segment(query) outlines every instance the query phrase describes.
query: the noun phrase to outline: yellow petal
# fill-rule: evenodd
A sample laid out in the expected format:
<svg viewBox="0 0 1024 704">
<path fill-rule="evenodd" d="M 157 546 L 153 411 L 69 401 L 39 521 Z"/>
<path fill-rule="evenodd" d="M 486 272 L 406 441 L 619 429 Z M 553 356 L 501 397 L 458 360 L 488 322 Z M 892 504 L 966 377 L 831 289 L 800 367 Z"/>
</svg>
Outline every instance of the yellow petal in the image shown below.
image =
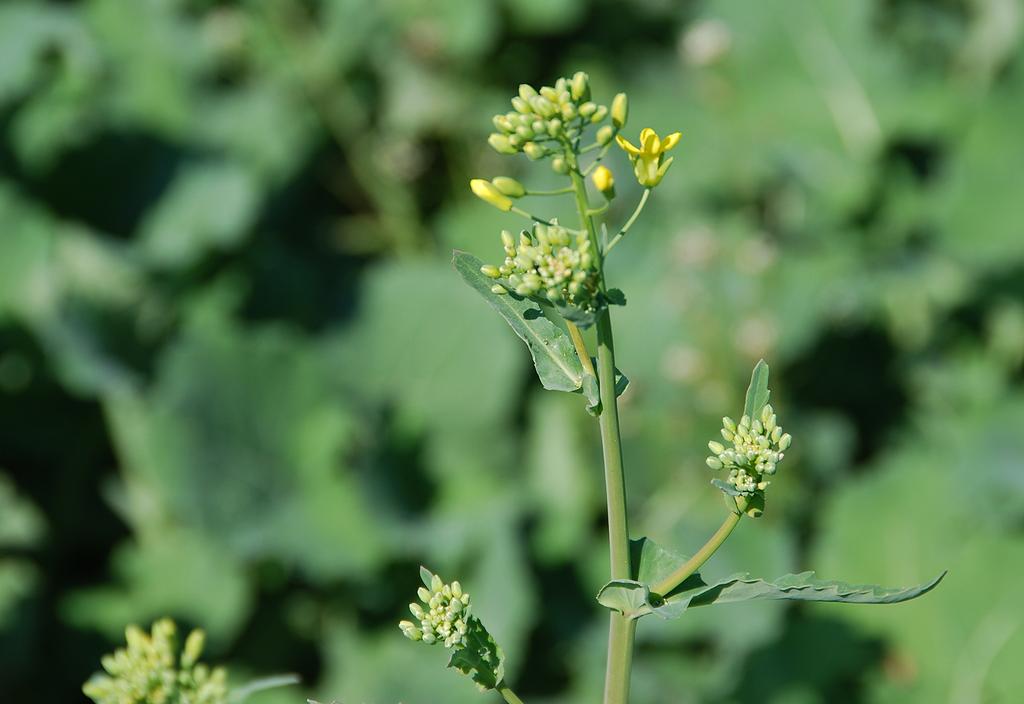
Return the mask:
<svg viewBox="0 0 1024 704">
<path fill-rule="evenodd" d="M 645 156 L 652 156 L 658 154 L 660 145 L 660 141 L 656 133 L 651 128 L 646 128 L 641 134 L 641 147 Z"/>
<path fill-rule="evenodd" d="M 620 135 L 616 135 L 616 142 L 623 150 L 632 155 L 636 156 L 640 154 L 642 151 L 622 136 Z"/>
<path fill-rule="evenodd" d="M 664 152 L 668 151 L 675 147 L 681 138 L 681 132 L 674 132 L 663 139 L 661 146 L 661 151 Z"/>
</svg>

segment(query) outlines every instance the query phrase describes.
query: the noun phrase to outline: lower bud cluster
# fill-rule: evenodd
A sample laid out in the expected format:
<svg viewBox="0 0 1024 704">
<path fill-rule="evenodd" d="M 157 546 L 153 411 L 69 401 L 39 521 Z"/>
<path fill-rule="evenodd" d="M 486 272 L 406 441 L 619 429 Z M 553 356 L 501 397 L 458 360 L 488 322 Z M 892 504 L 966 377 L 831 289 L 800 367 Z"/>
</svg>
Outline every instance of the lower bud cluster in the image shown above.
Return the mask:
<svg viewBox="0 0 1024 704">
<path fill-rule="evenodd" d="M 408 621 L 401 621 L 399 626 L 405 636 L 414 641 L 422 641 L 429 644 L 442 643 L 446 648 L 457 649 L 466 646 L 466 636 L 469 626 L 470 595 L 463 591 L 459 582 L 455 581 L 450 584 L 445 584 L 438 575 L 431 575 L 429 587 L 421 587 L 418 591 L 418 596 L 422 603 L 411 603 L 409 609 L 419 624 Z"/>
<path fill-rule="evenodd" d="M 777 423 L 777 417 L 770 405 L 765 405 L 759 418 L 752 420 L 745 414 L 737 425 L 730 417 L 723 418 L 722 437 L 733 445 L 729 447 L 715 441 L 708 442 L 708 447 L 714 455 L 707 457 L 706 464 L 714 470 L 725 469 L 730 472 L 726 482 L 742 495 L 749 496 L 765 490 L 771 482 L 766 478 L 776 473 L 778 464 L 784 457 L 784 451 L 790 446 L 792 438 Z"/>
<path fill-rule="evenodd" d="M 543 296 L 552 303 L 572 305 L 583 310 L 591 309 L 598 292 L 599 278 L 591 242 L 585 232 L 574 233 L 556 224 L 548 225 L 538 223 L 529 231 L 521 231 L 518 240 L 508 231 L 502 231 L 502 237 L 506 258 L 501 266 L 488 265 L 481 268 L 482 273 L 493 279 L 506 279 L 508 287 L 497 283 L 492 290 L 496 293 L 507 293 L 509 289 L 522 296 Z"/>
</svg>

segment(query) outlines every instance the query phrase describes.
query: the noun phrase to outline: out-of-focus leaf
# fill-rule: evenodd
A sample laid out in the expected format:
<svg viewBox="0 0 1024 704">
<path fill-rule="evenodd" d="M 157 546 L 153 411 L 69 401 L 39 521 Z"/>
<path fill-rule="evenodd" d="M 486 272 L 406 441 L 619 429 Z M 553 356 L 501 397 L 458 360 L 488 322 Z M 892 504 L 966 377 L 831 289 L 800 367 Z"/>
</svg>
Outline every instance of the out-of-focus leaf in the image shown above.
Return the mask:
<svg viewBox="0 0 1024 704">
<path fill-rule="evenodd" d="M 524 463 L 531 494 L 539 512 L 539 521 L 534 538 L 535 550 L 543 561 L 553 561 L 569 557 L 576 546 L 584 542 L 592 524 L 593 518 L 600 505 L 601 489 L 598 476 L 592 471 L 587 459 L 582 434 L 573 420 L 573 414 L 579 410 L 575 399 L 557 394 L 538 394 L 531 399 L 529 429 Z"/>
<path fill-rule="evenodd" d="M 189 333 L 161 360 L 157 385 L 148 394 L 113 394 L 106 402 L 122 463 L 131 476 L 155 488 L 168 514 L 245 561 L 274 557 L 317 576 L 363 573 L 384 558 L 385 535 L 354 477 L 341 462 L 354 426 L 350 412 L 322 381 L 327 373 L 318 348 L 302 337 L 276 329 L 249 333 L 215 315 L 193 322 Z"/>
<path fill-rule="evenodd" d="M 486 300 L 490 306 L 500 314 L 529 348 L 538 375 L 544 387 L 551 390 L 574 391 L 581 388 L 583 373 L 582 365 L 570 339 L 563 331 L 544 316 L 538 305 L 528 299 L 511 294 L 497 295 L 490 291 L 494 282 L 480 272 L 481 261 L 468 253 L 456 252 L 454 256 L 455 267 L 464 280 Z"/>
<path fill-rule="evenodd" d="M 10 549 L 25 549 L 34 547 L 42 535 L 45 526 L 43 517 L 35 507 L 19 496 L 13 484 L 4 474 L 0 472 L 0 633 L 20 602 L 34 591 L 38 583 L 38 571 L 34 565 L 20 558 L 9 558 L 2 553 Z"/>
<path fill-rule="evenodd" d="M 249 171 L 230 163 L 200 163 L 182 172 L 156 207 L 151 212 L 142 228 L 140 244 L 145 258 L 157 267 L 171 269 L 193 265 L 207 253 L 230 249 L 241 242 L 253 220 L 258 202 L 259 190 Z"/>
<path fill-rule="evenodd" d="M 250 609 L 253 596 L 242 564 L 221 546 L 196 533 L 149 525 L 142 540 L 121 546 L 112 558 L 115 582 L 73 593 L 63 604 L 63 612 L 69 620 L 78 625 L 98 629 L 115 639 L 128 623 L 146 622 L 163 615 L 172 614 L 200 624 L 215 638 L 228 640 L 236 635 Z"/>
</svg>

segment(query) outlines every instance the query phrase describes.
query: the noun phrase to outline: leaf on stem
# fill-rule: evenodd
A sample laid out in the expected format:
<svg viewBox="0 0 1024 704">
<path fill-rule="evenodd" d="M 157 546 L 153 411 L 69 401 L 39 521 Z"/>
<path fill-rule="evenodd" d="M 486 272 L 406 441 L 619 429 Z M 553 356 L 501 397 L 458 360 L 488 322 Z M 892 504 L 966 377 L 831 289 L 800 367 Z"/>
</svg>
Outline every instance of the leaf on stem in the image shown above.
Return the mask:
<svg viewBox="0 0 1024 704">
<path fill-rule="evenodd" d="M 736 574 L 712 583 L 705 582 L 699 574 L 694 574 L 663 598 L 651 593 L 649 585 L 657 582 L 686 561 L 685 557 L 658 545 L 648 538 L 633 541 L 634 554 L 639 554 L 636 580 L 614 580 L 605 585 L 598 594 L 598 602 L 630 618 L 638 618 L 653 613 L 664 619 L 678 618 L 690 607 L 758 600 L 780 600 L 875 604 L 899 603 L 921 596 L 935 587 L 945 576 L 945 572 L 929 582 L 915 586 L 894 588 L 817 579 L 814 572 L 788 574 L 771 581 L 753 577 L 746 573 Z"/>
<path fill-rule="evenodd" d="M 744 414 L 752 420 L 758 417 L 764 407 L 769 402 L 770 392 L 768 388 L 769 368 L 765 361 L 761 358 L 752 371 L 751 380 L 746 393 L 744 410 Z"/>
<path fill-rule="evenodd" d="M 476 616 L 469 618 L 467 624 L 466 645 L 453 652 L 447 666 L 470 676 L 482 691 L 496 688 L 504 677 L 504 653 Z"/>
<path fill-rule="evenodd" d="M 465 282 L 480 294 L 506 321 L 529 348 L 537 373 L 545 389 L 572 392 L 580 389 L 583 382 L 583 369 L 570 338 L 554 323 L 545 317 L 538 303 L 511 293 L 499 295 L 490 291 L 495 282 L 480 272 L 481 261 L 468 253 L 456 251 L 453 260 L 454 266 Z"/>
</svg>

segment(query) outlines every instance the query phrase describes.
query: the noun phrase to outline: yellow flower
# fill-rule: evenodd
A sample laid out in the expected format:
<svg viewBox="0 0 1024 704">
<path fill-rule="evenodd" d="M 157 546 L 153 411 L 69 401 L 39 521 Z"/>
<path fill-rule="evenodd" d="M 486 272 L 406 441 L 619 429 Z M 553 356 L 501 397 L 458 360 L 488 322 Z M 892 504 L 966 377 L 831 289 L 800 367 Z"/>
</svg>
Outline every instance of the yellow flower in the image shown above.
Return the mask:
<svg viewBox="0 0 1024 704">
<path fill-rule="evenodd" d="M 615 136 L 617 143 L 628 155 L 634 167 L 634 172 L 639 183 L 648 188 L 653 188 L 659 184 L 674 159 L 673 157 L 665 158 L 665 153 L 675 147 L 681 137 L 681 133 L 675 132 L 661 140 L 652 128 L 644 128 L 640 134 L 640 147 L 637 147 L 620 135 Z"/>
</svg>

